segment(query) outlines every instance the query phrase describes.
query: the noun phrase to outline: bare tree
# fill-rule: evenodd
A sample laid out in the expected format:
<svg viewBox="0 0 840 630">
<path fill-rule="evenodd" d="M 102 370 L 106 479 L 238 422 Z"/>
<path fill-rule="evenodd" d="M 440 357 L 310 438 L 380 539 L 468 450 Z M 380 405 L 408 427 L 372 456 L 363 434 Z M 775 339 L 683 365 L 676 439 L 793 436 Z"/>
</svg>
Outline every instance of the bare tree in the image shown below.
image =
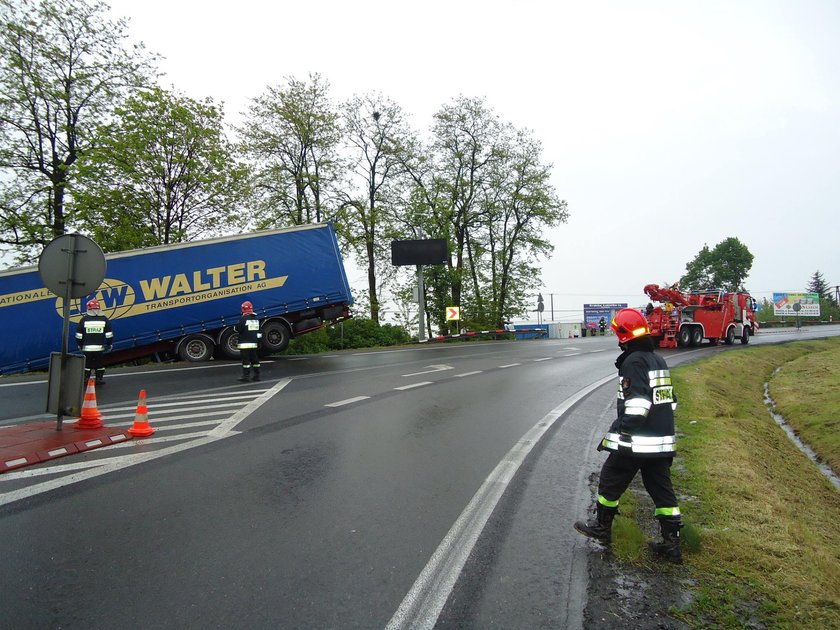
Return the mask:
<svg viewBox="0 0 840 630">
<path fill-rule="evenodd" d="M 379 280 L 393 278 L 393 268 L 380 262 L 387 257 L 388 237 L 396 232 L 394 206 L 405 182 L 402 154 L 410 133 L 400 106 L 378 93 L 354 97 L 345 105 L 344 128 L 350 161 L 348 192 L 342 193 L 340 221 L 338 227 L 339 232 L 347 241 L 366 266 L 371 319 L 378 323 L 380 307 Z"/>
</svg>

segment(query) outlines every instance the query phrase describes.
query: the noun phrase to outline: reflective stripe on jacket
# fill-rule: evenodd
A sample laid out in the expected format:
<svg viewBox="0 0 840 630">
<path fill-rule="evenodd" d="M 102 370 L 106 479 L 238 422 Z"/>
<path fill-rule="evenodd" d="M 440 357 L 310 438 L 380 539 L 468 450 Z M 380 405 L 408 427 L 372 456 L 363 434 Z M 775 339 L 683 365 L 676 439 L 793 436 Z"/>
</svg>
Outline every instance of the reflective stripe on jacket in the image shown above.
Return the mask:
<svg viewBox="0 0 840 630">
<path fill-rule="evenodd" d="M 243 349 L 258 348 L 262 334 L 260 331 L 260 322 L 258 318 L 255 314 L 248 314 L 242 316 L 234 328 L 238 334 L 238 348 Z"/>
<path fill-rule="evenodd" d="M 78 323 L 75 336 L 79 349 L 83 352 L 103 352 L 113 343 L 113 334 L 110 322 L 106 316 L 100 312 L 93 314 L 86 314 Z"/>
<path fill-rule="evenodd" d="M 664 360 L 653 351 L 633 350 L 619 358 L 619 379 L 617 399 L 617 417 L 597 449 L 628 455 L 644 457 L 670 457 L 675 454 L 676 444 L 673 413 L 676 406 L 676 399 L 669 370 Z"/>
</svg>

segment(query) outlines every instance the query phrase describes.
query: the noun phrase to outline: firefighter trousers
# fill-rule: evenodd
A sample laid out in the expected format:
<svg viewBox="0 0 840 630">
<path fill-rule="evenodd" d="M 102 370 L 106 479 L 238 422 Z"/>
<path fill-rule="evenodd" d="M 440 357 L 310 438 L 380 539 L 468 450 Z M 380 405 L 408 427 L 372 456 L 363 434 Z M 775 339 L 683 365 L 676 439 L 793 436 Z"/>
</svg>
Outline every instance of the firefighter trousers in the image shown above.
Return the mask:
<svg viewBox="0 0 840 630">
<path fill-rule="evenodd" d="M 627 489 L 637 472 L 641 472 L 643 484 L 654 503 L 656 508 L 674 508 L 678 506 L 671 479 L 670 472 L 673 457 L 655 458 L 628 456 L 611 452 L 601 468 L 598 493 L 608 501 L 618 501 L 620 497 Z"/>
</svg>

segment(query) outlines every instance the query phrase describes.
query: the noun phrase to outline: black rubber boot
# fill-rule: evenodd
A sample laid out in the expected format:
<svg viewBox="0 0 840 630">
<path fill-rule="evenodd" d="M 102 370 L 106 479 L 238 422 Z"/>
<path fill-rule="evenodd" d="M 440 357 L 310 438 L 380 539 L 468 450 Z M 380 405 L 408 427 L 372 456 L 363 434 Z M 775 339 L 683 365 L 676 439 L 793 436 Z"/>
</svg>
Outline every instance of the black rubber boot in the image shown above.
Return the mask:
<svg viewBox="0 0 840 630">
<path fill-rule="evenodd" d="M 105 374 L 104 369 L 99 370 L 98 368 L 96 371 L 96 384 L 99 385 L 104 385 L 105 383 Z"/>
<path fill-rule="evenodd" d="M 683 526 L 681 519 L 678 515 L 677 517 L 660 517 L 659 521 L 662 538 L 662 541 L 649 543 L 650 550 L 656 555 L 670 562 L 681 565 L 682 561 L 680 542 L 680 531 Z"/>
<path fill-rule="evenodd" d="M 248 382 L 249 380 L 249 375 L 250 369 L 248 368 L 243 368 L 242 371 L 242 375 L 237 380 L 241 382 Z"/>
<path fill-rule="evenodd" d="M 253 370 L 253 381 L 260 381 L 260 370 L 258 367 L 254 367 Z"/>
<path fill-rule="evenodd" d="M 574 526 L 577 531 L 589 537 L 606 544 L 611 543 L 611 529 L 614 517 L 618 512 L 617 507 L 608 507 L 598 503 L 596 506 L 596 518 L 587 522 L 579 521 L 575 522 Z"/>
</svg>

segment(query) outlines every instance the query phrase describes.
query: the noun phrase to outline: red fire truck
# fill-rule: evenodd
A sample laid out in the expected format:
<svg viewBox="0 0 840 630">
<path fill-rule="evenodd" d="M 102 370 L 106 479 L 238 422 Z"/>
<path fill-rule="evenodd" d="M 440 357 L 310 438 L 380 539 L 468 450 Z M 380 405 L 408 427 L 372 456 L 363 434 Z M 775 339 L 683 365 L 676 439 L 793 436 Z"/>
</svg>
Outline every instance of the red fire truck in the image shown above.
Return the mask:
<svg viewBox="0 0 840 630">
<path fill-rule="evenodd" d="M 749 338 L 758 331 L 759 326 L 755 317 L 756 302 L 748 293 L 738 292 L 708 291 L 692 293 L 684 293 L 675 288 L 662 288 L 655 284 L 645 285 L 644 292 L 655 302 L 659 302 L 660 306 L 648 305 L 645 314 L 653 336 L 661 348 L 698 346 L 708 339 L 713 344 L 718 344 L 722 341 L 730 346 L 739 338 L 742 344 L 749 344 Z"/>
</svg>

